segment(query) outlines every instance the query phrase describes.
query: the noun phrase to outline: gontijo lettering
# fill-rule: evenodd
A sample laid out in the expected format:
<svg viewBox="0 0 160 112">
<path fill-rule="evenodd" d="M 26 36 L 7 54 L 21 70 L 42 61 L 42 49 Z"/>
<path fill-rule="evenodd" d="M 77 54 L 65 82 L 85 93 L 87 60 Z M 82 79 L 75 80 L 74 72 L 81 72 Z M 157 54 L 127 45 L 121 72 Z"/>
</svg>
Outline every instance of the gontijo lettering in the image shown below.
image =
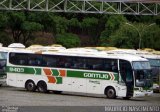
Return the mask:
<svg viewBox="0 0 160 112">
<path fill-rule="evenodd" d="M 84 77 L 89 78 L 93 78 L 104 79 L 108 79 L 108 74 L 101 74 L 89 73 L 84 73 Z"/>
</svg>

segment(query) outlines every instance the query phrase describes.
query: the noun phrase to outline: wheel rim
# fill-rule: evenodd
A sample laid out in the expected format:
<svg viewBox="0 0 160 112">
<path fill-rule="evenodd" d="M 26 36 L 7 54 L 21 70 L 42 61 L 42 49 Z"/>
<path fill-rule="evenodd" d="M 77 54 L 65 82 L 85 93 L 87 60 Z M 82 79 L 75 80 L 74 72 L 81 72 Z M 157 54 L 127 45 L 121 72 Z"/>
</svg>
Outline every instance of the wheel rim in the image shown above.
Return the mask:
<svg viewBox="0 0 160 112">
<path fill-rule="evenodd" d="M 40 92 L 44 92 L 44 91 L 43 87 L 39 86 L 38 87 L 38 91 Z"/>
<path fill-rule="evenodd" d="M 107 93 L 107 95 L 110 99 L 111 98 L 114 96 L 114 90 L 113 89 L 109 89 Z"/>
<path fill-rule="evenodd" d="M 34 85 L 31 81 L 30 84 L 29 82 L 27 86 L 28 90 L 30 90 L 31 91 L 34 87 Z"/>
<path fill-rule="evenodd" d="M 47 91 L 47 85 L 43 82 L 41 82 L 37 84 L 38 91 L 44 93 L 48 92 Z"/>
</svg>

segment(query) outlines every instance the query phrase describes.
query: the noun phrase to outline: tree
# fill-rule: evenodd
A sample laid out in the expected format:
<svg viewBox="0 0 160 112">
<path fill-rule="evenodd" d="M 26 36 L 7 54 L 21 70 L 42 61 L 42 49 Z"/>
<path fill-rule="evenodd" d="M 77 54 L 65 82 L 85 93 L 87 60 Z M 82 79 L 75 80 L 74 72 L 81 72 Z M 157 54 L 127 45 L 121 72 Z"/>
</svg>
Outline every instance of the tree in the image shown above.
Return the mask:
<svg viewBox="0 0 160 112">
<path fill-rule="evenodd" d="M 7 24 L 8 22 L 8 28 L 11 30 L 14 41 L 15 42 L 20 42 L 24 44 L 26 44 L 27 41 L 32 37 L 31 34 L 36 31 L 42 30 L 43 27 L 44 26 L 37 22 L 32 21 L 35 19 L 35 15 L 31 14 L 33 16 L 30 16 L 28 12 L 9 12 L 8 15 L 8 19 Z"/>
<path fill-rule="evenodd" d="M 77 18 L 73 18 L 69 20 L 68 21 L 68 28 L 69 32 L 78 33 L 76 34 L 80 33 L 81 24 L 78 20 Z"/>
<path fill-rule="evenodd" d="M 8 22 L 8 27 L 11 29 L 13 38 L 14 40 L 14 42 L 20 42 L 20 37 L 22 33 L 21 27 L 25 20 L 26 19 L 24 13 L 22 12 L 9 12 L 8 15 L 8 19 L 7 24 Z"/>
<path fill-rule="evenodd" d="M 125 24 L 127 22 L 126 18 L 122 15 L 113 15 L 109 17 L 105 24 L 105 30 L 101 33 L 100 38 L 100 45 L 107 46 L 111 45 L 109 44 L 110 42 L 110 38 L 109 38 L 112 33 L 113 33 L 121 27 L 121 25 Z"/>
<path fill-rule="evenodd" d="M 62 45 L 68 48 L 75 47 L 81 46 L 80 45 L 80 40 L 78 36 L 74 34 L 68 33 L 65 33 L 61 34 L 57 34 L 56 37 L 56 41 L 57 43 Z"/>
<path fill-rule="evenodd" d="M 7 46 L 13 42 L 13 40 L 8 36 L 6 32 L 0 31 L 0 43 L 4 44 L 3 45 L 3 46 Z"/>
<path fill-rule="evenodd" d="M 41 24 L 34 22 L 25 21 L 22 25 L 22 31 L 23 39 L 22 37 L 23 41 L 22 39 L 23 43 L 23 44 L 27 44 L 25 43 L 33 36 L 31 36 L 33 32 L 35 32 L 41 30 L 42 30 L 43 26 Z"/>
<path fill-rule="evenodd" d="M 58 34 L 66 33 L 68 26 L 67 28 L 68 22 L 68 20 L 64 17 L 58 16 L 54 16 L 54 18 L 56 26 L 56 31 L 53 33 Z"/>
<path fill-rule="evenodd" d="M 160 45 L 160 41 L 159 37 L 160 33 L 160 26 L 156 25 L 155 25 L 151 27 L 147 27 L 149 28 L 145 30 L 143 37 L 142 44 L 143 42 L 143 47 L 146 48 L 150 48 L 158 50 L 160 50 L 160 46 L 158 45 Z"/>
<path fill-rule="evenodd" d="M 110 39 L 110 43 L 107 44 L 110 46 L 112 46 L 120 48 L 125 48 L 138 49 L 138 41 L 139 43 L 138 33 L 129 26 L 127 25 L 122 25 L 118 30 L 109 37 Z"/>
<path fill-rule="evenodd" d="M 125 24 L 120 27 L 120 29 L 119 29 L 109 37 L 110 39 L 110 44 L 108 45 L 117 47 L 122 48 L 126 48 L 139 49 L 140 46 L 141 50 L 142 48 L 147 47 L 151 48 L 155 48 L 157 49 L 160 42 L 158 38 L 159 38 L 158 35 L 159 35 L 158 31 L 160 31 L 159 27 L 153 24 L 149 24 L 148 26 L 148 24 L 140 23 L 133 23 L 132 26 L 130 25 Z M 140 43 L 141 41 L 141 47 L 140 45 L 139 47 Z"/>
<path fill-rule="evenodd" d="M 98 40 L 97 40 L 99 35 L 98 34 L 98 19 L 93 17 L 89 18 L 90 17 L 85 17 L 87 18 L 84 18 L 81 24 L 82 28 L 82 32 L 85 34 L 86 34 L 92 37 L 93 39 L 94 44 L 96 44 Z"/>
<path fill-rule="evenodd" d="M 0 13 L 0 30 L 1 30 L 5 29 L 7 21 L 7 17 L 5 13 L 1 12 Z"/>
</svg>

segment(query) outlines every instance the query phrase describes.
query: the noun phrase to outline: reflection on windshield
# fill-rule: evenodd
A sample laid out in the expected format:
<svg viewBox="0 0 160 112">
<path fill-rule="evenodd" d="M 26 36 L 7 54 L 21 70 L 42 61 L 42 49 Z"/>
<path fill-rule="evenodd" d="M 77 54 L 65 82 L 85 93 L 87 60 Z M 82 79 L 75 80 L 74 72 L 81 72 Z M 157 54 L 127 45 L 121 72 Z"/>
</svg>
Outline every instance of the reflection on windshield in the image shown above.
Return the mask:
<svg viewBox="0 0 160 112">
<path fill-rule="evenodd" d="M 143 61 L 145 62 L 133 62 L 133 68 L 134 70 L 138 70 L 151 69 L 149 62 L 145 61 L 147 62 Z"/>
<path fill-rule="evenodd" d="M 7 59 L 7 53 L 5 52 L 0 52 L 0 59 Z"/>
<path fill-rule="evenodd" d="M 160 67 L 160 59 L 148 59 L 151 66 L 155 66 Z"/>
</svg>

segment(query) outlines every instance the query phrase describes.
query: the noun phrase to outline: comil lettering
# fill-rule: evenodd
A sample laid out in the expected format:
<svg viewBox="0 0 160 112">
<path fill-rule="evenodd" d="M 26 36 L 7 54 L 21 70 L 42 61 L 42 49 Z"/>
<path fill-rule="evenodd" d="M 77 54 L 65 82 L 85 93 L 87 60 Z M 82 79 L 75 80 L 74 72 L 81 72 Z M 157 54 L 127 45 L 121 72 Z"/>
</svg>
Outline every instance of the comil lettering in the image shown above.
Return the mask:
<svg viewBox="0 0 160 112">
<path fill-rule="evenodd" d="M 89 78 L 102 79 L 108 79 L 108 74 L 101 74 L 89 73 L 84 73 L 84 77 Z"/>
</svg>

